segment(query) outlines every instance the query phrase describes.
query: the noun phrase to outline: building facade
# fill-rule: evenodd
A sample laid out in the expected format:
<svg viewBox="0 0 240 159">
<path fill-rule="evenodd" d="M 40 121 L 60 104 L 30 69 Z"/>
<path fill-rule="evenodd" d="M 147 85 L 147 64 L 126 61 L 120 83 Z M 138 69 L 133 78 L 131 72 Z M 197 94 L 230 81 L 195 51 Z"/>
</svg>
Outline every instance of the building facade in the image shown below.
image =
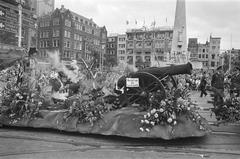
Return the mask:
<svg viewBox="0 0 240 159">
<path fill-rule="evenodd" d="M 198 39 L 196 38 L 189 38 L 188 43 L 188 52 L 190 52 L 190 59 L 188 60 L 193 61 L 198 61 Z"/>
<path fill-rule="evenodd" d="M 195 62 L 201 62 L 202 64 L 203 69 L 215 69 L 222 64 L 219 62 L 221 61 L 220 52 L 220 46 L 221 38 L 217 37 L 214 37 L 210 36 L 210 40 L 203 44 L 196 42 L 199 40 L 196 38 L 189 38 L 188 49 L 188 50 L 190 53 L 190 61 Z"/>
<path fill-rule="evenodd" d="M 128 62 L 125 60 L 127 59 L 126 56 L 126 34 L 120 34 L 122 35 L 118 35 L 117 38 L 117 59 L 118 63 L 124 63 Z"/>
<path fill-rule="evenodd" d="M 209 47 L 209 61 L 208 65 L 210 69 L 215 69 L 220 65 L 219 60 L 220 62 L 220 48 L 221 38 L 217 37 L 214 37 L 210 36 Z"/>
<path fill-rule="evenodd" d="M 134 66 L 138 68 L 154 66 L 161 66 L 162 61 L 163 62 L 167 62 L 169 60 L 169 56 L 171 52 L 171 48 L 172 42 L 173 32 L 172 28 L 157 28 L 149 30 L 143 29 L 136 29 L 128 30 L 126 33 L 127 38 L 126 41 L 126 53 L 127 63 Z"/>
<path fill-rule="evenodd" d="M 111 35 L 113 36 L 108 36 L 107 41 L 107 50 L 105 58 L 106 58 L 106 62 L 105 65 L 110 67 L 117 66 L 118 64 L 117 56 L 118 40 L 118 36 L 116 35 Z"/>
<path fill-rule="evenodd" d="M 107 33 L 106 28 L 99 27 L 93 20 L 80 15 L 70 11 L 63 6 L 59 9 L 55 9 L 54 12 L 39 18 L 38 27 L 39 25 L 38 32 L 38 43 L 39 57 L 43 59 L 47 57 L 47 52 L 50 52 L 54 50 L 58 50 L 61 61 L 81 60 L 81 58 L 85 59 L 88 63 L 95 59 L 95 63 L 101 64 L 101 59 L 102 51 L 104 51 L 104 37 L 106 41 Z"/>
<path fill-rule="evenodd" d="M 35 13 L 37 16 L 38 17 L 49 14 L 50 13 L 54 11 L 55 1 L 56 0 L 28 0 Z"/>
<path fill-rule="evenodd" d="M 19 29 L 18 25 L 20 21 L 19 20 L 19 10 L 18 3 L 14 0 L 0 0 L 0 44 L 3 45 L 7 45 L 18 46 L 18 37 L 19 33 L 18 29 Z M 35 25 L 37 20 L 36 17 L 31 9 L 30 4 L 28 1 L 22 1 L 22 22 L 21 20 L 22 26 L 22 32 L 21 47 L 28 49 L 33 46 L 36 46 L 36 39 L 34 36 L 36 29 Z"/>
</svg>

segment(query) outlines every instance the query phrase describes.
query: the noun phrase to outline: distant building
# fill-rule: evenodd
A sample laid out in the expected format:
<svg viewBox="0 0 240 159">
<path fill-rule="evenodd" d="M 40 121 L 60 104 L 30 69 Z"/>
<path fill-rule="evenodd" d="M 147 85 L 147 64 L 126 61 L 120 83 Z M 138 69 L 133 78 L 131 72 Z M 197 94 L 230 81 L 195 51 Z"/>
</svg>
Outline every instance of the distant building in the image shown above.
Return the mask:
<svg viewBox="0 0 240 159">
<path fill-rule="evenodd" d="M 221 65 L 227 65 L 226 67 L 228 68 L 229 67 L 230 57 L 231 54 L 231 69 L 235 67 L 235 66 L 240 67 L 240 49 L 236 49 L 232 48 L 234 49 L 224 51 L 222 54 L 221 58 L 222 56 L 222 58 L 220 62 L 221 62 Z"/>
<path fill-rule="evenodd" d="M 127 63 L 134 66 L 138 68 L 140 67 L 161 66 L 162 61 L 163 62 L 167 62 L 169 60 L 169 56 L 171 52 L 172 39 L 173 35 L 173 29 L 171 28 L 155 28 L 150 30 L 142 29 L 132 29 L 127 31 L 126 34 L 127 38 L 126 43 L 126 53 Z"/>
<path fill-rule="evenodd" d="M 58 50 L 60 54 L 59 54 L 61 61 L 80 60 L 81 57 L 89 62 L 95 59 L 98 64 L 102 63 L 101 62 L 101 57 L 104 53 L 106 43 L 107 32 L 105 27 L 99 27 L 94 21 L 83 16 L 75 13 L 67 9 L 63 6 L 59 9 L 55 9 L 54 12 L 39 18 L 38 27 L 39 25 L 38 32 L 38 48 L 40 51 L 39 58 L 47 60 L 47 52 L 53 50 Z"/>
<path fill-rule="evenodd" d="M 37 16 L 38 17 L 49 14 L 50 13 L 54 11 L 55 1 L 56 0 L 27 0 L 30 1 L 31 7 L 31 9 L 32 7 L 34 11 Z"/>
<path fill-rule="evenodd" d="M 19 12 L 18 3 L 14 0 L 0 0 L 0 45 L 13 46 L 17 46 L 18 44 L 18 29 L 19 19 L 18 21 Z M 37 18 L 34 16 L 34 12 L 31 9 L 30 5 L 27 0 L 26 1 L 22 1 L 24 2 L 22 6 L 23 7 L 22 12 L 22 41 L 21 46 L 27 49 L 31 47 L 36 45 L 36 38 L 34 38 L 34 35 L 36 31 L 36 27 L 35 26 Z"/>
<path fill-rule="evenodd" d="M 210 41 L 206 41 L 206 43 L 202 44 L 201 43 L 197 43 L 198 39 L 196 38 L 190 38 L 189 41 L 188 46 L 188 50 L 190 53 L 190 61 L 194 62 L 198 61 L 202 63 L 203 69 L 216 69 L 220 64 L 221 66 L 220 60 L 221 62 L 220 55 L 220 46 L 221 38 L 217 37 L 214 37 L 210 36 Z"/>
<path fill-rule="evenodd" d="M 122 35 L 118 35 L 117 38 L 118 38 L 117 41 L 117 58 L 118 62 L 122 63 L 121 62 L 125 63 L 127 62 L 126 59 L 127 59 L 126 56 L 126 34 L 120 34 Z"/>
<path fill-rule="evenodd" d="M 108 66 L 112 67 L 113 66 L 117 66 L 118 64 L 117 58 L 118 42 L 118 36 L 116 35 L 112 35 L 114 36 L 108 36 L 107 45 L 107 50 L 105 58 L 106 58 L 106 62 L 105 65 Z"/>
<path fill-rule="evenodd" d="M 188 52 L 190 52 L 190 59 L 188 60 L 193 61 L 198 61 L 198 39 L 196 38 L 189 38 L 188 43 Z"/>
</svg>

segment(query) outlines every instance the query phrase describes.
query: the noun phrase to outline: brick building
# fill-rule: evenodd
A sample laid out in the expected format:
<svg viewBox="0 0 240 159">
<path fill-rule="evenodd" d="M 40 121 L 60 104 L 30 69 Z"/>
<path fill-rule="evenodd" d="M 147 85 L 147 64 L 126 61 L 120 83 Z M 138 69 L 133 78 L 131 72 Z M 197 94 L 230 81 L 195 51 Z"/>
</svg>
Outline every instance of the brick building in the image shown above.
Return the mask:
<svg viewBox="0 0 240 159">
<path fill-rule="evenodd" d="M 39 18 L 38 39 L 38 49 L 40 50 L 39 55 L 40 58 L 45 59 L 48 57 L 46 52 L 50 51 L 55 50 L 59 51 L 59 56 L 62 61 L 79 60 L 83 58 L 88 62 L 95 59 L 100 65 L 101 57 L 104 53 L 106 43 L 107 31 L 105 27 L 100 27 L 91 19 L 85 17 L 81 15 L 75 13 L 67 9 L 63 6 L 59 9 L 55 9 L 52 13 Z"/>
<path fill-rule="evenodd" d="M 162 62 L 166 62 L 168 61 L 171 50 L 173 32 L 172 28 L 157 28 L 149 30 L 143 29 L 136 29 L 128 30 L 126 33 L 127 37 L 126 44 L 126 51 L 127 63 L 136 67 L 142 67 L 157 66 L 161 65 Z"/>
<path fill-rule="evenodd" d="M 192 62 L 196 62 L 197 61 L 202 63 L 203 69 L 216 69 L 220 64 L 221 59 L 220 54 L 220 46 L 221 38 L 217 37 L 214 37 L 210 36 L 210 40 L 205 43 L 201 44 L 202 43 L 197 43 L 198 39 L 196 38 L 189 38 L 188 49 L 188 50 L 190 53 L 190 59 Z"/>
<path fill-rule="evenodd" d="M 123 35 L 118 35 L 117 44 L 117 58 L 118 62 L 121 62 L 126 63 L 126 34 L 121 34 Z"/>
<path fill-rule="evenodd" d="M 110 35 L 112 36 L 108 36 L 107 41 L 107 50 L 105 58 L 106 58 L 106 62 L 105 64 L 106 66 L 110 66 L 110 67 L 118 65 L 117 57 L 118 39 L 118 35 Z"/>
</svg>

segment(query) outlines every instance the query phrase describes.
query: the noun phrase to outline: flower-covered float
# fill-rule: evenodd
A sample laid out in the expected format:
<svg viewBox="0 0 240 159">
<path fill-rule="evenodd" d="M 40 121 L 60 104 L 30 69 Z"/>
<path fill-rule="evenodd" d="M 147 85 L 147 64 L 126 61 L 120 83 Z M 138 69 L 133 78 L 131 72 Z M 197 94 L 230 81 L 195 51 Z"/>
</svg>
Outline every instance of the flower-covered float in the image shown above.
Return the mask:
<svg viewBox="0 0 240 159">
<path fill-rule="evenodd" d="M 50 71 L 37 73 L 33 68 L 26 71 L 25 64 L 20 58 L 15 63 L 9 67 L 3 67 L 0 73 L 2 84 L 0 108 L 0 123 L 4 125 L 24 127 L 45 128 L 51 128 L 66 131 L 92 134 L 113 135 L 137 138 L 156 138 L 169 139 L 198 136 L 203 136 L 209 133 L 210 131 L 207 121 L 196 112 L 189 96 L 189 90 L 180 84 L 176 83 L 173 76 L 190 73 L 192 68 L 190 63 L 179 66 L 172 66 L 161 68 L 148 68 L 135 72 L 122 72 L 114 70 L 110 72 L 94 74 L 87 65 L 83 71 L 75 62 L 69 69 L 61 64 L 55 65 Z"/>
</svg>

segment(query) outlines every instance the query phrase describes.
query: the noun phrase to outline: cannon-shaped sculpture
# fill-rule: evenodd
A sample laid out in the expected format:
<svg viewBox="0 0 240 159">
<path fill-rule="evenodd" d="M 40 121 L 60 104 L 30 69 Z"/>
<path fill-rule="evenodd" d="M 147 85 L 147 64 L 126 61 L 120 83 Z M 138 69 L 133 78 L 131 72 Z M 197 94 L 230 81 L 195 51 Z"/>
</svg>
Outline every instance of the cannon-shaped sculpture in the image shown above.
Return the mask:
<svg viewBox="0 0 240 159">
<path fill-rule="evenodd" d="M 130 105 L 134 103 L 139 104 L 148 104 L 149 102 L 149 98 L 153 92 L 157 92 L 155 91 L 161 92 L 163 100 L 165 97 L 166 99 L 166 90 L 165 90 L 163 81 L 167 78 L 170 79 L 174 87 L 176 87 L 176 83 L 173 77 L 174 75 L 187 74 L 191 74 L 192 70 L 192 66 L 191 62 L 186 64 L 178 65 L 173 65 L 165 67 L 151 67 L 140 70 L 136 72 L 125 75 L 120 78 L 117 83 L 117 89 L 121 90 L 123 91 L 116 91 L 119 95 L 120 105 L 123 106 Z"/>
</svg>

